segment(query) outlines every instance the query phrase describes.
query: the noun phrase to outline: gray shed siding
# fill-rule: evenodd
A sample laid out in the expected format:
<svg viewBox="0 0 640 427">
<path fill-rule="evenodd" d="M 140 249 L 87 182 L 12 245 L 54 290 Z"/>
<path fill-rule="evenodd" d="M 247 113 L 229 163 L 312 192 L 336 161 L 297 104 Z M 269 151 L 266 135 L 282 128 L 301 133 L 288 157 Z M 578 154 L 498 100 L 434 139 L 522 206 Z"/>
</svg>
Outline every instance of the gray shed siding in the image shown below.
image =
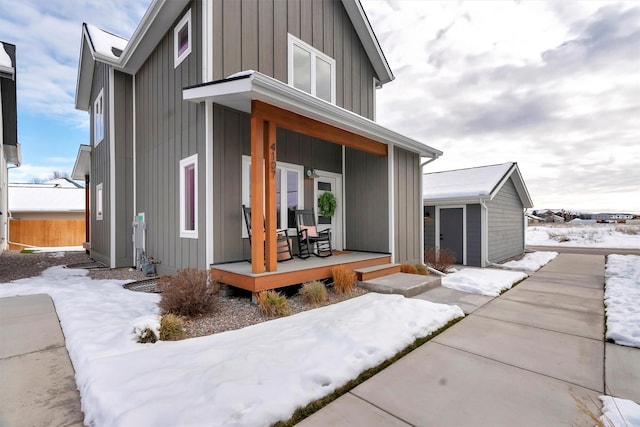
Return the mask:
<svg viewBox="0 0 640 427">
<path fill-rule="evenodd" d="M 394 187 L 394 207 L 395 211 L 394 226 L 394 250 L 396 262 L 421 262 L 420 233 L 420 222 L 423 221 L 421 209 L 422 203 L 420 188 L 420 159 L 419 155 L 394 146 L 393 161 Z"/>
<path fill-rule="evenodd" d="M 488 260 L 491 262 L 500 262 L 511 257 L 524 253 L 524 229 L 523 206 L 513 183 L 512 178 L 508 180 L 492 200 L 487 202 L 489 212 L 488 217 Z"/>
<path fill-rule="evenodd" d="M 288 48 L 287 33 L 291 34 L 336 60 L 336 104 L 370 119 L 373 119 L 374 107 L 373 81 L 375 73 L 347 14 L 340 0 L 222 0 L 213 3 L 213 79 L 218 80 L 240 71 L 252 69 L 284 82 L 288 82 L 287 54 Z"/>
<path fill-rule="evenodd" d="M 482 235 L 481 206 L 478 204 L 466 204 L 466 228 L 467 256 L 466 260 L 468 265 L 482 267 Z"/>
<path fill-rule="evenodd" d="M 346 148 L 345 152 L 344 193 L 346 215 L 345 222 L 345 249 L 378 252 L 390 253 L 389 238 L 389 227 L 388 174 L 388 158 Z"/>
<path fill-rule="evenodd" d="M 204 105 L 182 101 L 182 88 L 202 82 L 201 73 L 201 3 L 195 2 L 191 5 L 192 52 L 178 67 L 174 69 L 173 25 L 135 75 L 136 115 L 136 211 L 146 213 L 147 225 L 147 254 L 159 261 L 158 270 L 159 274 L 172 274 L 183 268 L 189 267 L 205 269 L 205 167 L 206 163 L 204 130 L 205 124 Z M 179 164 L 181 160 L 198 153 L 198 184 L 197 205 L 198 213 L 198 239 L 180 238 L 179 176 Z M 174 25 L 182 18 L 187 9 L 175 20 Z"/>
<path fill-rule="evenodd" d="M 110 191 L 111 193 L 109 174 L 110 169 L 109 130 L 109 106 L 110 100 L 108 99 L 109 85 L 108 68 L 105 64 L 97 62 L 94 71 L 90 99 L 90 143 L 91 147 L 90 208 L 91 257 L 108 265 L 110 264 Z M 93 115 L 93 106 L 96 99 L 101 90 L 103 90 L 104 134 L 104 138 L 97 146 L 95 142 L 95 125 Z M 96 187 L 102 183 L 103 193 L 103 220 L 96 220 Z"/>
<path fill-rule="evenodd" d="M 424 246 L 425 250 L 429 248 L 435 248 L 436 239 L 435 232 L 435 206 L 424 206 L 423 210 L 424 220 Z"/>
</svg>

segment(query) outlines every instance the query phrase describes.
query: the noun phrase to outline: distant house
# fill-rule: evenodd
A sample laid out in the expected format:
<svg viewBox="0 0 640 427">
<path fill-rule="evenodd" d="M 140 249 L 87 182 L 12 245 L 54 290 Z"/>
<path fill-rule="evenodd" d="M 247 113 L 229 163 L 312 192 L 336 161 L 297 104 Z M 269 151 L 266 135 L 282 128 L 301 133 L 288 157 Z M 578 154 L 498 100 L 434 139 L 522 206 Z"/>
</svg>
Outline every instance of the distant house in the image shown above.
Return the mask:
<svg viewBox="0 0 640 427">
<path fill-rule="evenodd" d="M 85 189 L 70 180 L 61 178 L 37 184 L 9 184 L 8 206 L 10 215 L 9 226 L 10 249 L 20 249 L 31 246 L 48 247 L 73 246 L 81 246 L 84 241 L 85 227 Z"/>
<path fill-rule="evenodd" d="M 15 45 L 0 41 L 0 252 L 6 250 L 8 246 L 8 167 L 18 167 L 21 162 L 20 146 L 17 139 L 17 112 L 16 89 L 16 49 Z"/>
<path fill-rule="evenodd" d="M 244 2 L 225 0 L 213 2 L 175 0 L 153 2 L 129 41 L 87 24 L 83 24 L 75 107 L 90 113 L 90 146 L 80 151 L 72 177 L 90 182 L 90 256 L 113 267 L 129 266 L 138 261 L 140 250 L 155 258 L 159 274 L 173 274 L 186 267 L 205 269 L 250 258 L 252 275 L 230 284 L 256 290 L 253 284 L 255 275 L 277 272 L 275 230 L 285 228 L 295 235 L 294 209 L 316 209 L 319 196 L 330 191 L 338 201 L 335 216 L 318 218 L 319 227 L 331 227 L 334 249 L 389 255 L 385 261 L 417 261 L 422 258 L 421 231 L 421 158 L 437 158 L 442 152 L 375 123 L 375 96 L 377 89 L 394 78 L 359 0 L 304 0 Z M 242 205 L 251 206 L 254 213 L 265 212 L 266 231 L 259 220 L 252 223 L 252 246 L 242 220 Z M 300 277 L 282 278 L 279 286 L 293 283 Z M 132 220 L 140 234 L 132 244 Z M 271 278 L 266 287 L 278 286 Z"/>
<path fill-rule="evenodd" d="M 517 164 L 512 162 L 501 164 L 426 174 L 424 175 L 423 190 L 425 224 L 424 233 L 424 247 L 446 248 L 454 252 L 457 263 L 472 266 L 486 266 L 522 254 L 524 250 L 525 209 L 533 205 Z"/>
<path fill-rule="evenodd" d="M 634 214 L 614 213 L 595 213 L 597 214 L 592 214 L 591 218 L 599 222 L 615 223 L 616 222 L 625 222 L 626 220 L 630 220 L 634 218 Z"/>
</svg>

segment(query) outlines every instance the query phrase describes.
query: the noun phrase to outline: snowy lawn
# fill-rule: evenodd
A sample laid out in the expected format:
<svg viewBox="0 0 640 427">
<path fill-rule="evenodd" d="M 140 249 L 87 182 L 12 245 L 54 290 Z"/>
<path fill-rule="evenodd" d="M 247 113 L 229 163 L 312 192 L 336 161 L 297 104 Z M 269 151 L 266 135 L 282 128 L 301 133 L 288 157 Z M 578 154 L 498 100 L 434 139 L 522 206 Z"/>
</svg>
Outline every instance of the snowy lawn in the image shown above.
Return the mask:
<svg viewBox="0 0 640 427">
<path fill-rule="evenodd" d="M 562 224 L 556 224 L 554 225 L 544 225 L 530 226 L 526 227 L 525 236 L 526 245 L 543 246 L 597 247 L 608 248 L 640 248 L 640 225 L 613 224 L 588 224 L 584 225 Z"/>
<path fill-rule="evenodd" d="M 503 264 L 503 267 L 513 270 L 518 270 L 532 272 L 536 271 L 548 263 L 556 257 L 559 253 L 550 251 L 549 252 L 541 251 L 537 252 L 528 253 L 521 259 L 507 262 Z"/>
<path fill-rule="evenodd" d="M 491 296 L 497 296 L 504 290 L 509 289 L 517 282 L 528 277 L 528 275 L 522 272 L 498 270 L 499 269 L 479 268 L 464 268 L 464 269 L 448 274 L 441 279 L 441 286 L 470 293 Z"/>
<path fill-rule="evenodd" d="M 133 292 L 122 288 L 123 281 L 90 280 L 85 271 L 52 267 L 37 277 L 0 285 L 0 297 L 44 293 L 52 296 L 66 339 L 66 344 L 74 366 L 86 424 L 98 426 L 216 425 L 225 426 L 265 426 L 290 417 L 295 409 L 332 392 L 365 370 L 378 365 L 410 344 L 417 338 L 426 336 L 463 314 L 461 308 L 393 295 L 369 294 L 340 303 L 233 331 L 183 341 L 136 344 L 131 333 L 141 318 L 157 313 L 158 295 Z"/>
<path fill-rule="evenodd" d="M 640 347 L 640 256 L 634 255 L 610 255 L 607 259 L 606 272 L 605 302 L 607 319 L 607 338 L 618 344 L 627 346 Z"/>
<path fill-rule="evenodd" d="M 602 411 L 604 415 L 600 418 L 605 425 L 615 427 L 627 427 L 640 426 L 640 405 L 630 400 L 616 398 L 609 396 L 601 396 L 599 397 L 603 404 Z"/>
</svg>

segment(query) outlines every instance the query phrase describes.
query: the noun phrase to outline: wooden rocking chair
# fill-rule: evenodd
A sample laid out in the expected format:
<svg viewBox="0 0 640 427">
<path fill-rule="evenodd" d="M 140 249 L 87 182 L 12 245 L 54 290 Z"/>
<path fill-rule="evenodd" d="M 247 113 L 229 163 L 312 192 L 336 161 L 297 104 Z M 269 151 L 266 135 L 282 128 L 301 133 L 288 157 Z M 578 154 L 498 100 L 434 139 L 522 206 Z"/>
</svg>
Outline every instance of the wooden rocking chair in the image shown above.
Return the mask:
<svg viewBox="0 0 640 427">
<path fill-rule="evenodd" d="M 276 229 L 277 237 L 277 261 L 285 261 L 289 260 L 293 258 L 290 241 L 287 229 Z M 251 208 L 242 205 L 243 214 L 245 222 L 246 227 L 248 232 L 250 245 L 252 243 L 251 226 L 252 216 L 251 212 Z"/>
<path fill-rule="evenodd" d="M 331 236 L 330 228 L 319 232 L 317 228 L 314 209 L 308 210 L 295 210 L 296 225 L 297 231 L 299 252 L 298 256 L 303 259 L 309 258 L 312 254 L 319 257 L 327 257 L 332 255 Z"/>
</svg>

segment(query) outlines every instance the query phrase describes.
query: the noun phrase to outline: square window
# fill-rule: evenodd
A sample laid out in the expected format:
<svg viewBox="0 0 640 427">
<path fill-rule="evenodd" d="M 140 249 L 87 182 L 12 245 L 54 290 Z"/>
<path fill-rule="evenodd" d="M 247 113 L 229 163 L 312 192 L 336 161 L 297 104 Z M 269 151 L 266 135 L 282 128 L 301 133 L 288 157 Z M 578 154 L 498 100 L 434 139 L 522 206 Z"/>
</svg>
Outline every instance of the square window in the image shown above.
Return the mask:
<svg viewBox="0 0 640 427">
<path fill-rule="evenodd" d="M 97 146 L 104 138 L 104 113 L 103 90 L 101 90 L 98 95 L 95 101 L 93 106 L 94 138 L 94 145 Z"/>
<path fill-rule="evenodd" d="M 174 66 L 176 67 L 190 54 L 192 49 L 191 24 L 191 10 L 189 10 L 178 23 L 174 29 Z"/>
<path fill-rule="evenodd" d="M 96 186 L 96 220 L 102 220 L 103 218 L 103 184 L 101 183 L 97 185 Z"/>
<path fill-rule="evenodd" d="M 294 87 L 328 102 L 335 103 L 335 95 L 336 65 L 335 60 L 309 45 L 289 34 L 288 37 L 288 62 L 289 84 Z"/>
<path fill-rule="evenodd" d="M 187 238 L 198 238 L 197 225 L 198 221 L 197 206 L 198 193 L 197 172 L 197 154 L 196 154 L 180 161 L 180 237 Z"/>
</svg>

